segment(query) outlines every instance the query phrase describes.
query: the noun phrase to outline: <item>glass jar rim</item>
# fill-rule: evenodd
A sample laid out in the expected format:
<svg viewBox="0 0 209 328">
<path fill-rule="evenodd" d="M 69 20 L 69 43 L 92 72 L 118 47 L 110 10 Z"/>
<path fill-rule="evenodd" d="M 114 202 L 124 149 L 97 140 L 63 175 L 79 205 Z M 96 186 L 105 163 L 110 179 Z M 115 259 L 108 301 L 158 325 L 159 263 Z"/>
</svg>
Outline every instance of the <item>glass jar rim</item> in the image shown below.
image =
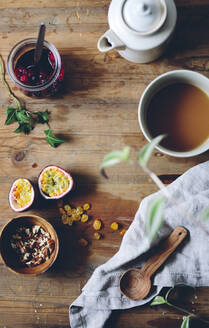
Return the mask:
<svg viewBox="0 0 209 328">
<path fill-rule="evenodd" d="M 47 88 L 53 84 L 57 79 L 59 76 L 61 69 L 61 58 L 59 53 L 55 46 L 51 43 L 45 40 L 44 41 L 43 45 L 53 53 L 55 60 L 55 67 L 52 76 L 45 83 L 37 85 L 32 85 L 34 86 L 27 85 L 18 80 L 14 72 L 13 61 L 13 59 L 17 54 L 24 46 L 35 45 L 37 41 L 37 38 L 27 38 L 25 39 L 20 41 L 14 45 L 9 54 L 7 60 L 7 70 L 10 77 L 19 87 L 27 91 L 41 91 Z"/>
</svg>

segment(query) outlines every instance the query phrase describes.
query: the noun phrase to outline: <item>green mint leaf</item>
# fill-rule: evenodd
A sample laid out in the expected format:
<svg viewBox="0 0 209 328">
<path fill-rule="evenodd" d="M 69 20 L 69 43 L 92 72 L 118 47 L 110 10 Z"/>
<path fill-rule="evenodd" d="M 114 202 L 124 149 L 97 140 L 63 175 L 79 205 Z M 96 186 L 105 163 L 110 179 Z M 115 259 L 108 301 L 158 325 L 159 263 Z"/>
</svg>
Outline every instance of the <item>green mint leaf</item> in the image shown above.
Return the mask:
<svg viewBox="0 0 209 328">
<path fill-rule="evenodd" d="M 31 118 L 27 115 L 27 111 L 24 109 L 20 109 L 22 110 L 17 110 L 16 113 L 16 117 L 17 121 L 21 124 L 25 122 L 26 121 L 31 121 Z"/>
<path fill-rule="evenodd" d="M 159 136 L 155 138 L 149 143 L 143 147 L 139 153 L 138 158 L 138 162 L 142 167 L 146 167 L 149 160 L 154 149 L 162 140 L 165 136 L 166 135 L 159 135 Z"/>
<path fill-rule="evenodd" d="M 189 316 L 183 317 L 183 321 L 181 325 L 181 328 L 189 328 L 190 324 L 189 326 L 190 318 L 190 314 Z"/>
<path fill-rule="evenodd" d="M 201 221 L 204 222 L 208 220 L 209 218 L 209 208 L 208 208 L 204 210 L 201 215 Z"/>
<path fill-rule="evenodd" d="M 29 123 L 20 123 L 18 128 L 13 132 L 15 133 L 19 133 L 23 132 L 25 134 L 29 134 L 30 132 L 33 128 L 33 126 Z"/>
<path fill-rule="evenodd" d="M 163 196 L 159 198 L 155 198 L 150 201 L 147 208 L 146 215 L 146 233 L 151 243 L 154 239 L 155 239 L 156 235 L 161 227 L 163 220 L 164 200 Z"/>
<path fill-rule="evenodd" d="M 119 163 L 123 161 L 128 161 L 129 159 L 130 151 L 130 147 L 126 146 L 122 151 L 118 150 L 113 151 L 109 153 L 106 155 L 105 156 L 101 165 L 100 166 L 100 171 L 101 171 L 105 168 L 112 166 Z"/>
<path fill-rule="evenodd" d="M 50 129 L 46 130 L 44 132 L 46 136 L 46 140 L 49 144 L 50 145 L 53 147 L 55 147 L 59 145 L 60 144 L 65 142 L 65 140 L 63 140 L 54 136 L 52 133 L 52 130 Z"/>
<path fill-rule="evenodd" d="M 36 114 L 37 114 L 37 123 L 43 124 L 48 123 L 48 122 L 50 118 L 50 112 L 48 110 L 48 109 L 43 112 L 38 111 Z"/>
<path fill-rule="evenodd" d="M 5 125 L 8 125 L 16 121 L 16 111 L 18 111 L 14 108 L 8 107 L 6 111 L 7 117 L 5 123 Z"/>
<path fill-rule="evenodd" d="M 166 304 L 167 303 L 165 299 L 161 296 L 156 296 L 153 300 L 150 305 L 153 306 L 164 304 Z"/>
</svg>

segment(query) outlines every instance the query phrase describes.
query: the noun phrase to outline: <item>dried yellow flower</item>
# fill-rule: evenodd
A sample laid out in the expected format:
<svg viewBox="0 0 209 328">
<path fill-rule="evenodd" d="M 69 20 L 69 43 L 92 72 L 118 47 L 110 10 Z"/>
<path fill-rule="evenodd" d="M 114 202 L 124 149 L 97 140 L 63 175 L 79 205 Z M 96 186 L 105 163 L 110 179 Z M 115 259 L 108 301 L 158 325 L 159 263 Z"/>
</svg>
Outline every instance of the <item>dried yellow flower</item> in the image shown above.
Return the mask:
<svg viewBox="0 0 209 328">
<path fill-rule="evenodd" d="M 65 205 L 64 207 L 65 211 L 68 211 L 66 212 L 71 211 L 71 209 L 70 205 Z"/>
<path fill-rule="evenodd" d="M 78 206 L 76 210 L 77 214 L 83 214 L 83 210 L 84 211 L 82 207 L 80 206 Z"/>
<path fill-rule="evenodd" d="M 96 218 L 93 224 L 93 228 L 96 230 L 100 230 L 102 224 L 101 220 L 97 219 Z"/>
<path fill-rule="evenodd" d="M 126 232 L 127 230 L 126 229 L 122 229 L 120 232 L 121 235 L 123 236 Z"/>
<path fill-rule="evenodd" d="M 113 222 L 111 225 L 111 229 L 115 231 L 118 230 L 118 226 L 119 227 L 117 222 Z"/>
<path fill-rule="evenodd" d="M 68 217 L 68 225 L 71 226 L 72 226 L 74 221 L 72 217 Z"/>
<path fill-rule="evenodd" d="M 89 215 L 83 214 L 81 218 L 81 222 L 85 223 L 86 222 L 87 222 L 89 217 L 87 216 Z"/>
<path fill-rule="evenodd" d="M 94 238 L 97 240 L 101 239 L 101 237 L 102 237 L 100 233 L 96 232 L 94 234 Z"/>
<path fill-rule="evenodd" d="M 81 217 L 80 215 L 76 214 L 77 215 L 72 215 L 73 220 L 76 221 L 80 221 Z"/>
<path fill-rule="evenodd" d="M 68 216 L 71 216 L 72 214 L 72 210 L 68 210 L 67 213 Z"/>
<path fill-rule="evenodd" d="M 83 205 L 83 208 L 86 212 L 89 208 L 90 210 L 90 204 L 87 203 Z"/>
</svg>

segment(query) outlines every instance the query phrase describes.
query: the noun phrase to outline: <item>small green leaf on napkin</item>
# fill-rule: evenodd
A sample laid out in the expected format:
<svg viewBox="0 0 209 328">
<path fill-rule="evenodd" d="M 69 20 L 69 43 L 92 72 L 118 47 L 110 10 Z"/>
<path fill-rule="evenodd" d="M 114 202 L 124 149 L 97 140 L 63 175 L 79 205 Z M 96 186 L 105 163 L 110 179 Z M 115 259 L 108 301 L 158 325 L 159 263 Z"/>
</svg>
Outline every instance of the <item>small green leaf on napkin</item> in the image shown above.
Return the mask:
<svg viewBox="0 0 209 328">
<path fill-rule="evenodd" d="M 56 147 L 60 144 L 65 142 L 65 141 L 61 139 L 56 137 L 52 134 L 52 130 L 50 129 L 46 130 L 44 132 L 46 136 L 46 140 L 51 146 L 55 148 Z"/>
<path fill-rule="evenodd" d="M 150 305 L 153 306 L 158 305 L 165 304 L 168 302 L 161 296 L 156 296 L 153 301 L 152 301 Z"/>
<path fill-rule="evenodd" d="M 156 235 L 160 228 L 162 224 L 163 220 L 164 200 L 163 196 L 159 198 L 156 198 L 152 199 L 148 205 L 146 213 L 146 233 L 151 243 L 154 239 L 155 239 Z"/>
<path fill-rule="evenodd" d="M 149 143 L 143 147 L 139 153 L 138 158 L 138 162 L 142 167 L 146 167 L 150 157 L 154 149 L 162 140 L 165 136 L 166 135 L 160 135 L 155 138 Z"/>
<path fill-rule="evenodd" d="M 190 316 L 191 315 L 184 317 L 183 316 L 183 321 L 181 325 L 181 328 L 189 328 Z"/>
</svg>

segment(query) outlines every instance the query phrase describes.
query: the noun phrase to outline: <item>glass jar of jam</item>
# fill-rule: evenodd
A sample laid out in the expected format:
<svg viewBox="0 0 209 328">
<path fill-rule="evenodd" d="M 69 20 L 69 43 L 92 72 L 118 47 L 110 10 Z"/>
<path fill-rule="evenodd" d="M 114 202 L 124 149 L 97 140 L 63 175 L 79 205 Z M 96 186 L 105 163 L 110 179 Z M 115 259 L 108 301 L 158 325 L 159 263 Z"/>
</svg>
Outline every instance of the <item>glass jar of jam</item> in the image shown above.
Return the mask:
<svg viewBox="0 0 209 328">
<path fill-rule="evenodd" d="M 43 98 L 57 95 L 63 88 L 64 70 L 62 66 L 60 55 L 58 51 L 54 45 L 47 41 L 44 41 L 42 54 L 40 60 L 38 64 L 34 65 L 34 53 L 37 40 L 36 38 L 29 38 L 21 41 L 14 46 L 10 52 L 7 61 L 7 67 L 8 73 L 10 77 L 14 82 L 19 89 L 24 92 L 27 96 L 34 97 Z"/>
</svg>

